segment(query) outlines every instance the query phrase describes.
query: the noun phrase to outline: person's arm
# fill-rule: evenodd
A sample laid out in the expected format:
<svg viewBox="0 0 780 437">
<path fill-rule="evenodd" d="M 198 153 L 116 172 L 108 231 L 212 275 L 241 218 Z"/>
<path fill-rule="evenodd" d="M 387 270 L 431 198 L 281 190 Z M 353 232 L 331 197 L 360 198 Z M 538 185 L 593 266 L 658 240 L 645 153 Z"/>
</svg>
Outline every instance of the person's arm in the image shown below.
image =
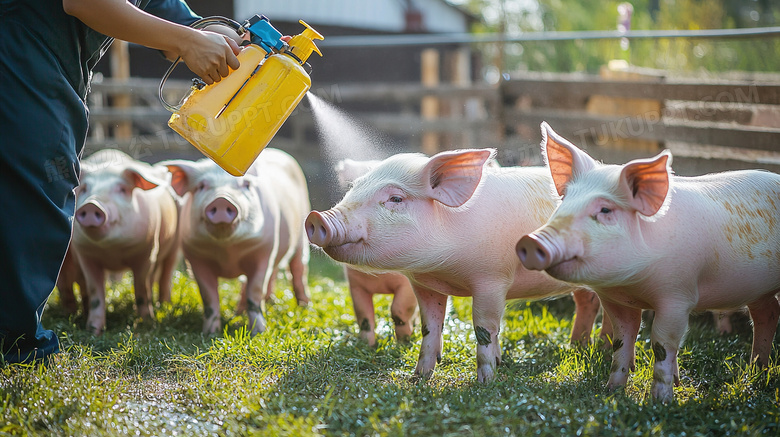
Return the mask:
<svg viewBox="0 0 780 437">
<path fill-rule="evenodd" d="M 208 84 L 219 81 L 229 73 L 228 67 L 235 69 L 240 65 L 235 55 L 241 50 L 233 39 L 220 34 L 204 30 L 198 30 L 162 19 L 141 10 L 124 0 L 63 0 L 63 6 L 66 13 L 75 17 L 91 28 L 108 36 L 160 50 L 170 55 L 180 56 L 187 66 Z"/>
</svg>

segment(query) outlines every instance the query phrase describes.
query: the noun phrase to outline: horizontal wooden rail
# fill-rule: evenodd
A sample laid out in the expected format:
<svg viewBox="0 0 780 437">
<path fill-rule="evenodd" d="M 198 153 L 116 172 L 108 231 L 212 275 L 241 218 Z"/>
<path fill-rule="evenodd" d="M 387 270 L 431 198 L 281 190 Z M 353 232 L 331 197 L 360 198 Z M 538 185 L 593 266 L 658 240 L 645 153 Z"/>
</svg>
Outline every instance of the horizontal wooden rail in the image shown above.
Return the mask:
<svg viewBox="0 0 780 437">
<path fill-rule="evenodd" d="M 659 79 L 643 81 L 619 81 L 602 79 L 596 76 L 577 75 L 567 76 L 551 78 L 528 78 L 505 81 L 501 85 L 501 94 L 505 100 L 526 96 L 541 98 L 561 97 L 586 99 L 594 95 L 628 98 L 639 98 L 657 100 L 683 100 L 720 103 L 763 104 L 780 105 L 780 83 L 774 84 L 743 82 L 700 83 L 684 82 L 663 82 Z"/>
<path fill-rule="evenodd" d="M 556 131 L 577 143 L 608 143 L 631 139 L 727 147 L 745 151 L 745 160 L 750 162 L 754 150 L 777 155 L 780 150 L 780 76 L 769 75 L 752 78 L 693 81 L 666 77 L 662 72 L 651 72 L 641 81 L 612 80 L 585 74 L 556 74 L 528 73 L 495 85 L 484 84 L 463 86 L 448 84 L 427 86 L 417 83 L 363 83 L 315 84 L 310 93 L 339 107 L 378 108 L 374 111 L 361 109 L 350 115 L 385 133 L 414 137 L 428 131 L 446 134 L 472 132 L 480 137 L 484 134 L 512 135 L 512 131 L 528 133 L 528 127 L 537 131 L 542 120 L 550 123 Z M 166 126 L 170 113 L 152 99 L 158 94 L 159 80 L 133 78 L 123 81 L 108 79 L 93 83 L 92 90 L 98 96 L 129 94 L 144 96 L 134 107 L 120 108 L 93 106 L 90 112 L 90 123 L 109 127 L 121 122 L 130 121 L 144 125 L 138 131 L 160 130 L 159 135 L 136 136 L 128 140 L 91 139 L 87 146 L 114 145 L 125 150 L 150 150 L 161 156 L 174 152 L 190 152 L 195 149 L 183 142 Z M 660 102 L 657 107 L 643 114 L 626 116 L 595 114 L 586 110 L 592 96 L 628 99 L 642 99 Z M 315 129 L 310 102 L 304 101 L 302 108 L 286 122 L 288 130 L 292 130 L 294 139 L 280 137 L 273 140 L 283 148 L 310 148 L 305 132 Z M 445 109 L 451 104 L 460 105 L 471 99 L 481 102 L 481 109 L 466 117 L 459 111 L 453 111 L 458 115 L 427 119 L 417 115 L 415 107 L 427 96 L 437 97 Z M 165 87 L 166 98 L 173 101 L 185 95 L 190 88 L 190 81 L 170 80 Z"/>
<path fill-rule="evenodd" d="M 659 141 L 672 141 L 772 151 L 780 151 L 780 129 L 705 122 L 678 121 L 668 119 L 633 116 L 605 116 L 576 111 L 550 110 L 535 110 L 507 110 L 507 118 L 513 123 L 537 126 L 544 120 L 561 134 L 569 137 L 573 141 L 590 136 L 603 136 L 612 140 L 634 138 Z"/>
</svg>

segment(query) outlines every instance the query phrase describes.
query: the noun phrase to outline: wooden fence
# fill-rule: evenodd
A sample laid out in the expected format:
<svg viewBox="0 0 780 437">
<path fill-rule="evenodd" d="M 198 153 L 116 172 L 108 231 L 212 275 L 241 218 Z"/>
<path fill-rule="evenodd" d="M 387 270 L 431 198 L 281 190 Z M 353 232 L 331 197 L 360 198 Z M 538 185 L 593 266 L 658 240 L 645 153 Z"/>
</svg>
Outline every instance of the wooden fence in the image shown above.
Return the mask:
<svg viewBox="0 0 780 437">
<path fill-rule="evenodd" d="M 437 151 L 423 148 L 422 138 L 424 134 L 437 136 L 439 149 L 471 147 L 496 147 L 504 164 L 539 164 L 540 123 L 545 120 L 558 132 L 605 162 L 620 162 L 636 157 L 648 157 L 667 147 L 673 151 L 675 171 L 679 174 L 695 174 L 737 168 L 763 168 L 780 173 L 780 76 L 764 76 L 697 79 L 674 79 L 656 71 L 607 72 L 599 75 L 571 74 L 527 74 L 493 85 L 463 85 L 441 84 L 432 86 L 410 83 L 315 84 L 311 92 L 386 135 L 399 139 L 405 150 Z M 90 119 L 92 128 L 86 152 L 107 147 L 119 148 L 140 159 L 152 161 L 173 157 L 198 158 L 199 153 L 165 125 L 170 114 L 157 102 L 158 80 L 132 79 L 121 81 L 107 79 L 93 83 Z M 312 112 L 304 102 L 288 120 L 271 145 L 293 153 L 310 173 L 322 173 L 323 152 L 317 138 Z M 438 99 L 439 117 L 420 117 L 421 100 L 425 97 Z M 169 101 L 177 101 L 190 86 L 185 82 L 169 82 L 166 86 Z M 113 126 L 132 121 L 132 136 L 121 138 L 113 136 Z M 132 95 L 130 107 L 115 108 L 109 105 L 114 95 Z"/>
</svg>

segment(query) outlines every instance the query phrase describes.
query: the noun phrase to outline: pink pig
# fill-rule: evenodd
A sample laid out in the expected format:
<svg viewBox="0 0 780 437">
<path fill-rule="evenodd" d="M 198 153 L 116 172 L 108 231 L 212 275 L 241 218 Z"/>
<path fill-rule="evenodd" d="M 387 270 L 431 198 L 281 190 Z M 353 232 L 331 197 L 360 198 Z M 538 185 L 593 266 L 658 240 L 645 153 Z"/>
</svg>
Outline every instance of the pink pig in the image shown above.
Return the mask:
<svg viewBox="0 0 780 437">
<path fill-rule="evenodd" d="M 172 276 L 178 256 L 177 220 L 178 216 L 177 205 L 166 179 L 168 174 L 165 168 L 156 168 L 134 159 L 120 151 L 107 149 L 95 153 L 83 161 L 80 183 L 76 190 L 77 200 L 71 248 L 77 259 L 76 270 L 80 266 L 83 273 L 89 304 L 87 327 L 97 336 L 105 329 L 105 273 L 130 269 L 133 273 L 136 304 L 139 315 L 146 319 L 153 319 L 152 286 L 154 281 L 158 281 L 160 301 L 170 301 Z M 64 277 L 63 281 L 70 280 L 72 284 L 74 277 Z"/>
<path fill-rule="evenodd" d="M 442 332 L 448 296 L 473 296 L 473 321 L 477 342 L 477 373 L 479 381 L 492 381 L 501 358 L 498 334 L 506 299 L 531 299 L 568 294 L 578 289 L 542 273 L 524 269 L 514 253 L 515 241 L 505 236 L 526 233 L 544 223 L 557 202 L 551 191 L 549 174 L 542 168 L 503 168 L 485 165 L 496 152 L 492 148 L 442 152 L 432 157 L 416 154 L 399 154 L 389 158 L 355 181 L 351 189 L 334 208 L 323 212 L 312 211 L 306 221 L 306 228 L 310 241 L 338 261 L 378 271 L 399 271 L 410 279 L 421 310 L 423 338 L 415 373 L 426 377 L 431 375 L 442 354 Z M 578 293 L 591 294 L 595 299 L 580 299 L 577 320 L 589 329 L 600 306 L 592 291 L 581 289 Z M 572 338 L 580 340 L 584 333 L 573 331 Z"/>
<path fill-rule="evenodd" d="M 763 365 L 767 365 L 780 310 L 775 294 L 780 291 L 780 175 L 762 171 L 737 171 L 697 177 L 672 176 L 670 152 L 666 151 L 651 159 L 634 160 L 624 165 L 605 165 L 597 162 L 542 123 L 543 149 L 557 191 L 564 199 L 545 225 L 520 239 L 517 245 L 518 256 L 527 268 L 546 271 L 555 278 L 591 286 L 598 294 L 614 328 L 613 357 L 608 387 L 612 389 L 625 385 L 630 370 L 634 368 L 634 345 L 640 325 L 642 309 L 655 309 L 651 338 L 655 358 L 652 389 L 653 398 L 665 402 L 673 399 L 673 384 L 680 384 L 677 356 L 692 311 L 737 309 L 747 304 L 753 322 L 754 336 L 751 357 Z"/>
<path fill-rule="evenodd" d="M 184 197 L 180 221 L 183 252 L 191 266 L 204 304 L 204 321 L 203 332 L 210 335 L 218 332 L 221 328 L 218 282 L 220 277 L 231 279 L 246 274 L 245 296 L 251 332 L 255 335 L 266 330 L 264 314 L 266 300 L 270 298 L 274 289 L 274 282 L 280 267 L 289 268 L 292 278 L 294 292 L 299 305 L 307 305 L 310 300 L 306 289 L 309 249 L 303 227 L 303 223 L 310 206 L 305 176 L 294 158 L 281 150 L 268 148 L 264 150 L 244 177 L 233 177 L 207 158 L 197 161 L 164 161 L 172 175 L 172 185 L 178 194 Z"/>
<path fill-rule="evenodd" d="M 80 292 L 83 311 L 84 315 L 88 314 L 89 308 L 88 300 L 86 294 L 85 279 L 71 243 L 64 259 L 56 282 L 56 286 L 60 296 L 60 300 L 68 315 L 75 315 L 78 310 L 73 284 L 78 284 Z"/>
<path fill-rule="evenodd" d="M 366 273 L 345 264 L 344 269 L 350 289 L 355 315 L 360 331 L 360 337 L 371 346 L 375 346 L 375 314 L 373 300 L 373 294 L 393 294 L 391 313 L 395 328 L 396 340 L 403 342 L 410 342 L 412 330 L 418 315 L 418 305 L 410 282 L 405 276 L 397 272 L 375 273 Z M 334 166 L 341 190 L 347 190 L 353 181 L 367 172 L 381 162 L 377 160 L 365 161 L 358 161 L 350 159 L 343 159 Z"/>
</svg>

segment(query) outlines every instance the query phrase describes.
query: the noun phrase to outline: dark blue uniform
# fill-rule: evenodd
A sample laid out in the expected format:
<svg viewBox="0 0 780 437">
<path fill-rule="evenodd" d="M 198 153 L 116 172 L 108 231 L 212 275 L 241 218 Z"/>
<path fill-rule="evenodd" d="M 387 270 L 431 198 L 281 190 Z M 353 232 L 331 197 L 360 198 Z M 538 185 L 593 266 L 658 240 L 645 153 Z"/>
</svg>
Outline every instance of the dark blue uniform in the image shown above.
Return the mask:
<svg viewBox="0 0 780 437">
<path fill-rule="evenodd" d="M 24 362 L 44 358 L 60 349 L 55 333 L 42 327 L 41 318 L 45 304 L 52 290 L 69 243 L 75 204 L 74 189 L 78 182 L 79 166 L 78 160 L 85 141 L 88 125 L 86 101 L 92 69 L 113 40 L 89 28 L 63 10 L 62 0 L 0 0 L 0 344 L 5 362 Z M 134 0 L 137 6 L 154 15 L 181 24 L 189 25 L 199 18 L 182 0 Z"/>
</svg>

